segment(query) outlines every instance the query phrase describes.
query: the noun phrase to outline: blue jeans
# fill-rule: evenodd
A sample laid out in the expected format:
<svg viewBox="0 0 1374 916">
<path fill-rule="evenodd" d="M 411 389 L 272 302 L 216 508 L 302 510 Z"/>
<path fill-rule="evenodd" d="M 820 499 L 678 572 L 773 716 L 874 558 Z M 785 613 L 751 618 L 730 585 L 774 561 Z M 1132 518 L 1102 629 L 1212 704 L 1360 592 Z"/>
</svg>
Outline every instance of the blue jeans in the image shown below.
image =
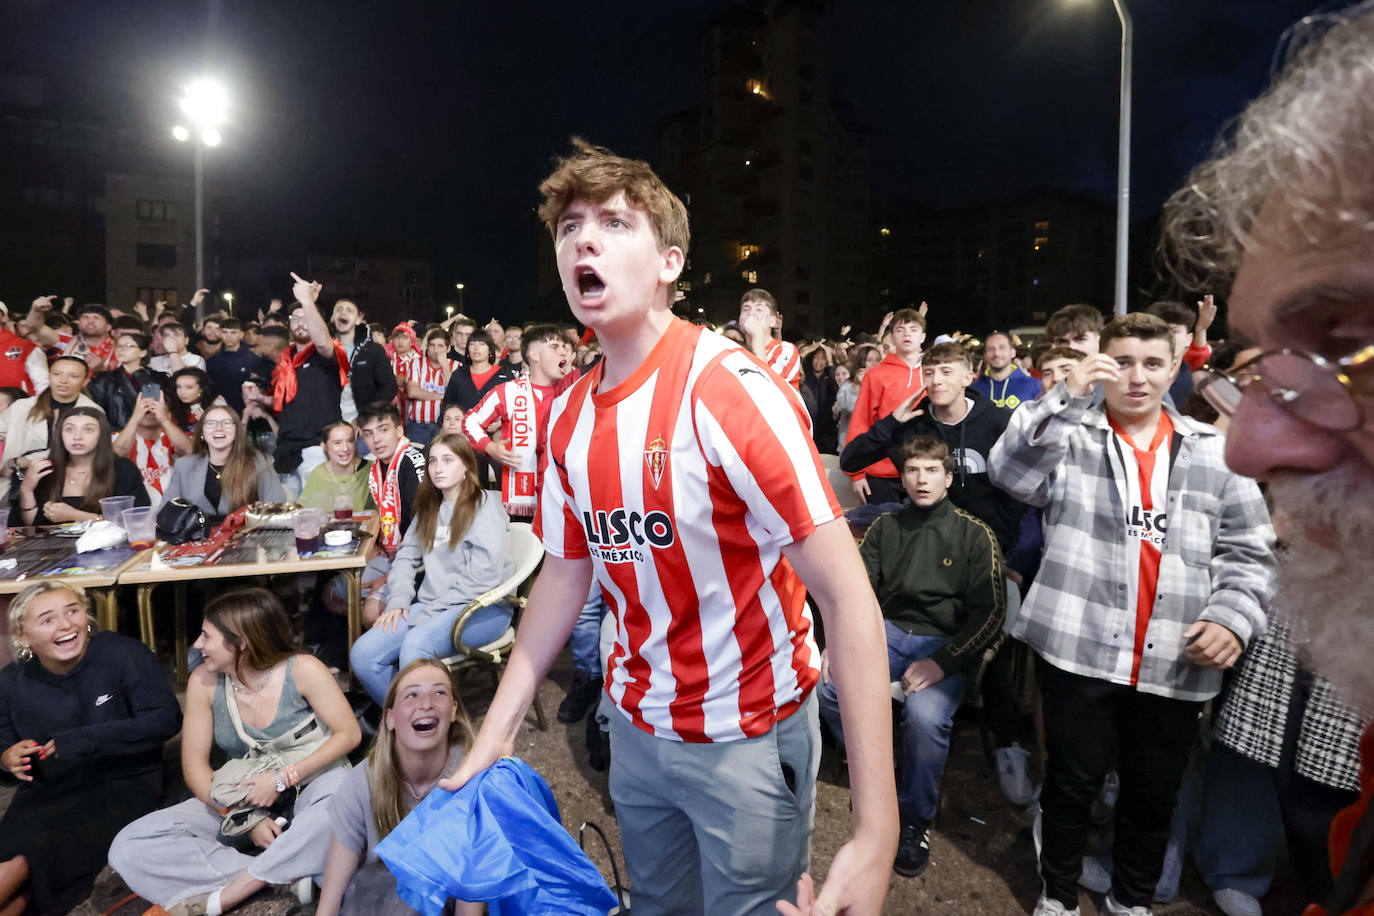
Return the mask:
<svg viewBox="0 0 1374 916">
<path fill-rule="evenodd" d="M 405 434 L 411 443 L 422 449 L 428 446 L 438 434 L 440 427 L 438 423 L 424 423 L 408 419 L 405 423 Z"/>
<path fill-rule="evenodd" d="M 956 672 L 929 686 L 904 696 L 901 735 L 903 759 L 898 788 L 899 813 L 903 824 L 928 824 L 934 819 L 941 777 L 946 763 L 953 718 L 963 700 L 966 678 L 962 672 Z M 911 634 L 889 621 L 885 621 L 890 680 L 899 680 L 910 664 L 929 657 L 949 642 L 949 637 Z M 828 681 L 822 683 L 818 691 L 821 715 L 838 740 L 844 741 L 835 683 Z"/>
<path fill-rule="evenodd" d="M 445 657 L 455 654 L 452 633 L 453 624 L 464 607 L 460 605 L 420 619 L 400 620 L 396 630 L 384 631 L 374 626 L 361 635 L 350 650 L 350 667 L 367 693 L 378 705 L 382 705 L 391 682 L 400 668 L 420 657 Z M 468 645 L 479 646 L 497 639 L 505 631 L 512 617 L 512 609 L 504 602 L 476 611 L 465 627 L 464 638 Z"/>
<path fill-rule="evenodd" d="M 603 598 L 599 584 L 594 577 L 589 594 L 570 635 L 570 643 L 574 670 L 597 678 L 603 673 L 600 649 L 600 636 L 601 622 L 608 610 Z"/>
<path fill-rule="evenodd" d="M 1194 850 L 1194 860 L 1204 880 L 1213 891 L 1225 888 L 1236 889 L 1259 899 L 1269 890 L 1284 843 L 1283 819 L 1275 784 L 1275 770 L 1214 741 L 1207 760 L 1201 813 Z"/>
</svg>

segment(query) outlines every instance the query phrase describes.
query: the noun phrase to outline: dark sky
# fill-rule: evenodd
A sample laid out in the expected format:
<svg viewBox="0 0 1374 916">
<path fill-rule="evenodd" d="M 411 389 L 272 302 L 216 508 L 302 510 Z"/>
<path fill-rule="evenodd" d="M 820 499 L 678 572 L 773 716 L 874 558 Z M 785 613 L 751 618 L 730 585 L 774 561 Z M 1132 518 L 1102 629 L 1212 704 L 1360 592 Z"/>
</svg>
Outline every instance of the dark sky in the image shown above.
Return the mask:
<svg viewBox="0 0 1374 916">
<path fill-rule="evenodd" d="M 653 158 L 657 121 L 694 99 L 698 28 L 721 1 L 540 3 L 149 0 L 128 3 L 9 0 L 0 8 L 0 51 L 11 69 L 52 73 L 64 94 L 166 136 L 181 83 L 194 72 L 215 72 L 231 87 L 235 111 L 209 167 L 224 202 L 225 245 L 231 258 L 319 253 L 424 255 L 436 261 L 441 298 L 464 280 L 469 313 L 515 316 L 532 294 L 537 270 L 536 184 L 576 132 L 627 154 Z M 1114 194 L 1119 27 L 1109 0 L 844 0 L 831 13 L 833 90 L 866 127 L 873 156 L 875 212 L 908 198 L 939 204 L 991 199 L 1027 186 L 1082 188 L 1109 199 Z M 1136 216 L 1148 215 L 1211 142 L 1221 124 L 1264 86 L 1282 29 L 1318 6 L 1310 0 L 1131 0 L 1136 23 L 1133 207 Z"/>
</svg>

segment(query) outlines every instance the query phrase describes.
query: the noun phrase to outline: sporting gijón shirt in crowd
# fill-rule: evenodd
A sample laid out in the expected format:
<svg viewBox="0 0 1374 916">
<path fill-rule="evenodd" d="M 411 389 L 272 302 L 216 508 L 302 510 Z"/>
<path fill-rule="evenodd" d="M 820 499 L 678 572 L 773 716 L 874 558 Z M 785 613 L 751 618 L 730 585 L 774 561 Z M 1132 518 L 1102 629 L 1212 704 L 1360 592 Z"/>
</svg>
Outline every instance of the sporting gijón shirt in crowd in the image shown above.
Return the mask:
<svg viewBox="0 0 1374 916">
<path fill-rule="evenodd" d="M 437 366 L 433 365 L 427 357 L 422 356 L 411 364 L 408 378 L 416 382 L 422 390 L 443 395 L 450 375 L 459 365 L 450 359 Z M 439 423 L 441 415 L 442 399 L 413 399 L 408 401 L 408 415 L 411 420 L 421 423 Z"/>
<path fill-rule="evenodd" d="M 1128 595 L 1135 603 L 1136 617 L 1132 652 L 1130 660 L 1129 683 L 1134 686 L 1138 683 L 1146 636 L 1155 603 L 1163 548 L 1168 526 L 1167 505 L 1168 480 L 1170 468 L 1170 447 L 1174 429 L 1172 422 L 1166 413 L 1161 412 L 1157 427 L 1146 449 L 1139 449 L 1122 427 L 1109 417 L 1109 422 L 1114 433 L 1115 451 L 1124 472 L 1121 477 L 1125 490 L 1125 534 L 1128 552 Z M 1125 676 L 1126 672 L 1118 670 L 1117 676 Z"/>
<path fill-rule="evenodd" d="M 660 737 L 702 743 L 758 736 L 795 710 L 819 681 L 819 658 L 802 584 L 780 551 L 841 514 L 811 438 L 807 414 L 798 394 L 743 348 L 679 319 L 673 322 L 641 366 L 619 386 L 601 392 L 602 363 L 555 402 L 550 416 L 549 454 L 535 526 L 549 554 L 562 558 L 591 557 L 602 592 L 618 623 L 606 677 L 609 696 L 637 727 Z"/>
<path fill-rule="evenodd" d="M 795 388 L 800 389 L 801 372 L 799 354 L 795 345 L 787 341 L 772 339 L 765 345 L 764 360 L 776 373 Z"/>
</svg>

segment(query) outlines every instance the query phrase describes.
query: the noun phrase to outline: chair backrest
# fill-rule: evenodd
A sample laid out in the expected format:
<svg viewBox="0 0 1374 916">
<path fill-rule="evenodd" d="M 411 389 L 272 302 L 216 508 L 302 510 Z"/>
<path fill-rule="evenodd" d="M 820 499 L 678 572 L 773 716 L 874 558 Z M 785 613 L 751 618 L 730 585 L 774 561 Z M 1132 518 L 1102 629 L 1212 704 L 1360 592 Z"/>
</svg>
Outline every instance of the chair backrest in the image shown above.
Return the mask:
<svg viewBox="0 0 1374 916">
<path fill-rule="evenodd" d="M 840 465 L 840 459 L 838 455 L 829 453 L 821 453 L 820 455 L 822 462 L 824 468 L 828 471 L 832 469 L 838 469 Z"/>
<path fill-rule="evenodd" d="M 513 592 L 532 574 L 539 564 L 543 556 L 542 542 L 535 534 L 531 525 L 527 523 L 510 523 L 509 528 L 509 548 L 515 567 L 512 575 L 502 584 L 510 587 L 507 593 Z"/>
<path fill-rule="evenodd" d="M 841 509 L 846 511 L 861 505 L 857 494 L 853 491 L 851 478 L 837 467 L 827 470 L 827 478 L 835 494 Z"/>
</svg>

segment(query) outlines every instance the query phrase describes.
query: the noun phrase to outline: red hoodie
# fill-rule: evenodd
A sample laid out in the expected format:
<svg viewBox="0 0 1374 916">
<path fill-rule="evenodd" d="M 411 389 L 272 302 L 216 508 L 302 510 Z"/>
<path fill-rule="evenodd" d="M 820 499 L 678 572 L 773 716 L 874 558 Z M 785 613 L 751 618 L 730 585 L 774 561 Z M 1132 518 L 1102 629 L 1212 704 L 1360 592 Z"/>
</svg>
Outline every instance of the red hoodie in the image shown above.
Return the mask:
<svg viewBox="0 0 1374 916">
<path fill-rule="evenodd" d="M 848 442 L 868 431 L 874 422 L 892 413 L 901 402 L 924 386 L 922 366 L 911 367 L 902 357 L 889 353 L 879 364 L 866 373 L 861 384 L 848 429 Z M 895 479 L 901 475 L 889 459 L 884 458 L 858 473 L 850 473 L 850 477 L 857 480 L 866 475 Z"/>
</svg>

